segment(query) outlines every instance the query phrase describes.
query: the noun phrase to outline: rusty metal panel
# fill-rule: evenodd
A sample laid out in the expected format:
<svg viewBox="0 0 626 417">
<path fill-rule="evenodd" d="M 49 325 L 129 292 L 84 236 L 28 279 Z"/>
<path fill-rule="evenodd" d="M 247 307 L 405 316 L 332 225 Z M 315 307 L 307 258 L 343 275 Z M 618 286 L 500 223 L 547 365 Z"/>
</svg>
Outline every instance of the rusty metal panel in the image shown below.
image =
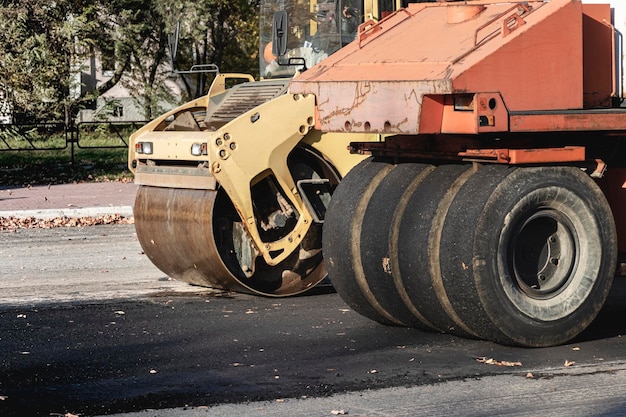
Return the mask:
<svg viewBox="0 0 626 417">
<path fill-rule="evenodd" d="M 450 86 L 447 80 L 435 81 L 412 82 L 400 81 L 395 82 L 385 81 L 378 82 L 366 81 L 342 82 L 331 82 L 318 84 L 315 94 L 318 98 L 329 97 L 333 98 L 325 102 L 318 102 L 319 118 L 323 130 L 338 132 L 354 132 L 403 133 L 415 133 L 419 128 L 420 114 L 423 95 L 429 94 L 439 94 L 449 91 Z"/>
</svg>

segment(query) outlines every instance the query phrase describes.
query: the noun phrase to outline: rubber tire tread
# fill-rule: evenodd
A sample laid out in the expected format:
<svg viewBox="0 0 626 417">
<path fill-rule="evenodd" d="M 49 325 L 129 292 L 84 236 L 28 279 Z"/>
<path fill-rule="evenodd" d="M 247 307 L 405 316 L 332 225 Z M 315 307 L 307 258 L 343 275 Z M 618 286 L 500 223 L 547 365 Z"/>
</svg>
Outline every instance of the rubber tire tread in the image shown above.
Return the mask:
<svg viewBox="0 0 626 417">
<path fill-rule="evenodd" d="M 477 337 L 468 323 L 461 323 L 447 311 L 444 305 L 449 304 L 446 294 L 439 291 L 433 281 L 431 252 L 429 248 L 433 225 L 443 199 L 448 195 L 457 191 L 453 186 L 461 176 L 467 176 L 472 174 L 468 165 L 441 165 L 421 182 L 409 197 L 409 201 L 403 214 L 399 213 L 395 220 L 400 222 L 397 246 L 400 279 L 414 307 L 427 322 L 431 326 L 440 331 L 472 339 Z"/>
<path fill-rule="evenodd" d="M 322 237 L 322 244 L 324 256 L 329 278 L 336 291 L 347 305 L 362 316 L 386 325 L 403 326 L 402 322 L 393 318 L 384 316 L 372 306 L 358 281 L 355 271 L 354 262 L 358 261 L 353 254 L 353 246 L 352 237 L 354 233 L 354 229 L 360 227 L 364 213 L 358 209 L 362 198 L 372 192 L 373 182 L 376 177 L 383 176 L 394 167 L 390 163 L 376 161 L 372 158 L 368 158 L 357 165 L 344 177 L 335 190 L 327 208 Z"/>
<path fill-rule="evenodd" d="M 362 219 L 362 226 L 360 240 L 360 256 L 365 279 L 378 305 L 373 307 L 377 310 L 381 309 L 405 325 L 425 330 L 433 330 L 418 319 L 405 304 L 398 291 L 392 274 L 389 238 L 396 207 L 405 194 L 406 190 L 413 182 L 422 180 L 430 174 L 435 167 L 429 164 L 403 163 L 392 167 L 385 177 L 376 188 L 369 201 Z"/>
<path fill-rule="evenodd" d="M 445 220 L 440 247 L 442 276 L 452 304 L 463 320 L 469 322 L 481 337 L 502 344 L 530 347 L 541 347 L 557 345 L 569 341 L 587 327 L 596 316 L 605 301 L 611 286 L 617 260 L 617 242 L 614 222 L 609 205 L 599 188 L 585 173 L 574 167 L 548 167 L 514 168 L 502 166 L 489 166 L 479 170 L 464 186 L 457 195 Z M 567 316 L 548 321 L 538 317 L 531 317 L 518 309 L 508 297 L 503 287 L 516 285 L 510 281 L 501 281 L 506 274 L 500 266 L 506 257 L 507 236 L 503 231 L 519 220 L 519 212 L 526 210 L 540 210 L 551 203 L 551 197 L 555 208 L 566 212 L 570 205 L 582 210 L 569 210 L 572 217 L 588 216 L 586 220 L 597 225 L 597 230 L 584 229 L 575 231 L 580 238 L 582 249 L 596 252 L 583 254 L 588 259 L 599 258 L 597 271 L 586 271 L 585 276 L 595 272 L 595 279 L 585 301 Z M 579 287 L 570 287 L 576 294 L 560 304 L 564 305 L 581 295 Z M 585 243 L 586 235 L 591 233 L 599 235 L 598 242 Z M 573 201 L 563 202 L 559 196 L 566 192 L 575 196 Z M 588 268 L 585 262 L 578 262 L 573 274 L 580 268 Z M 540 313 L 541 303 L 527 296 L 529 302 L 535 303 Z"/>
</svg>

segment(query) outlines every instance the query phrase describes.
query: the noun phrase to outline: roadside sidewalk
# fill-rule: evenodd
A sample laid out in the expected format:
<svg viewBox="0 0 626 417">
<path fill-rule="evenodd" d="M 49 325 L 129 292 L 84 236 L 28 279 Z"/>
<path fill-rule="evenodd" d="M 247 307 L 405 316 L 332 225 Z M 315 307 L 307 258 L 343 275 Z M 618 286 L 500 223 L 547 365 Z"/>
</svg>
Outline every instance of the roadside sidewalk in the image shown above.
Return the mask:
<svg viewBox="0 0 626 417">
<path fill-rule="evenodd" d="M 31 217 L 45 219 L 57 217 L 84 217 L 114 214 L 118 214 L 127 217 L 133 217 L 132 209 L 138 185 L 132 182 L 128 183 L 111 181 L 111 182 L 78 183 L 28 187 L 24 188 L 0 186 L 0 217 L 15 217 L 22 218 Z"/>
</svg>

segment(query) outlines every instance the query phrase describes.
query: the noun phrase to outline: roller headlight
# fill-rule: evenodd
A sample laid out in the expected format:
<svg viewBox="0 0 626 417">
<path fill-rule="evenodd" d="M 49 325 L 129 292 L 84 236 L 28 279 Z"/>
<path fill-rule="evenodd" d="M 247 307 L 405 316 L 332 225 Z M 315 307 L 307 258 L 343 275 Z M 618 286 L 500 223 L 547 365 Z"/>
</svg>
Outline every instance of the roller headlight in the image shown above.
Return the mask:
<svg viewBox="0 0 626 417">
<path fill-rule="evenodd" d="M 193 143 L 191 147 L 191 153 L 194 157 L 195 156 L 207 155 L 207 143 Z"/>
<path fill-rule="evenodd" d="M 135 150 L 137 154 L 152 154 L 153 152 L 153 143 L 151 142 L 137 142 L 135 145 Z"/>
</svg>

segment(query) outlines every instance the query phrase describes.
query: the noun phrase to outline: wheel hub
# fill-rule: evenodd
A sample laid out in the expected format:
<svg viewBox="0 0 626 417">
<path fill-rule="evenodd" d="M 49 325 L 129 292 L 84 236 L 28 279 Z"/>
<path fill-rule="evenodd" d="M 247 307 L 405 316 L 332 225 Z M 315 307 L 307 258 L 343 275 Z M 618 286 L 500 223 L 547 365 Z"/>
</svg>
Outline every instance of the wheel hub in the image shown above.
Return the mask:
<svg viewBox="0 0 626 417">
<path fill-rule="evenodd" d="M 565 287 L 573 269 L 576 256 L 576 248 L 574 235 L 567 219 L 555 211 L 546 209 L 535 213 L 523 222 L 517 230 L 513 240 L 513 270 L 518 284 L 523 291 L 532 297 L 541 298 L 552 296 Z"/>
</svg>

